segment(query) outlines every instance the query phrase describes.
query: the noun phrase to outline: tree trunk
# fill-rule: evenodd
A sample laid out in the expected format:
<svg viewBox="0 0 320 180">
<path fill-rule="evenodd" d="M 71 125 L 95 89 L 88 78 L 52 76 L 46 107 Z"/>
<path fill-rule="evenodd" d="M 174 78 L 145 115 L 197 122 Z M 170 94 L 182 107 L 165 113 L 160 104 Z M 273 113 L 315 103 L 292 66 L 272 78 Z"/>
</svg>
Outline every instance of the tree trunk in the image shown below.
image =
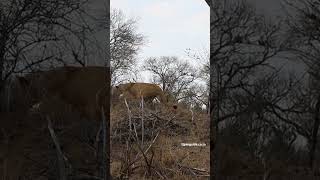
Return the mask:
<svg viewBox="0 0 320 180">
<path fill-rule="evenodd" d="M 1 78 L 0 76 L 0 108 L 0 112 L 5 111 L 6 107 L 5 109 L 5 101 L 6 103 L 5 98 L 6 100 L 5 95 L 5 82 L 2 77 Z M 0 75 L 1 77 L 2 76 L 2 73 L 0 69 Z"/>
<path fill-rule="evenodd" d="M 0 42 L 1 43 L 0 46 L 0 110 L 1 112 L 4 108 L 5 97 L 4 96 L 5 85 L 4 74 L 4 61 L 5 47 L 4 42 Z M 1 39 L 3 39 L 2 37 Z"/>
<path fill-rule="evenodd" d="M 109 164 L 109 161 L 107 161 L 107 152 L 106 148 L 107 144 L 106 135 L 106 120 L 105 113 L 103 108 L 102 106 L 101 111 L 102 109 L 101 116 L 102 114 L 101 121 L 99 132 L 98 150 L 97 155 L 98 165 L 99 177 L 104 180 L 105 180 L 110 176 L 107 173 L 109 169 L 107 169 L 107 164 Z"/>
<path fill-rule="evenodd" d="M 313 127 L 311 143 L 310 154 L 310 167 L 313 168 L 314 164 L 315 154 L 317 142 L 317 138 L 318 132 L 320 121 L 319 117 L 320 105 L 320 95 L 318 95 L 317 101 L 315 109 L 314 118 L 314 123 Z"/>
</svg>

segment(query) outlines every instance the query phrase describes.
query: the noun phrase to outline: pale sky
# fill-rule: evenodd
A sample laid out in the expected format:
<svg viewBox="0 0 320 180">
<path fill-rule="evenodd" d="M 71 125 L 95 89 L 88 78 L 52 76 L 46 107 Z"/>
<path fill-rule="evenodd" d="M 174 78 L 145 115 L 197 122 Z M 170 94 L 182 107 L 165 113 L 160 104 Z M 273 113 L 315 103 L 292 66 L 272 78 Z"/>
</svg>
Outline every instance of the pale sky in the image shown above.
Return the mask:
<svg viewBox="0 0 320 180">
<path fill-rule="evenodd" d="M 204 0 L 111 0 L 111 8 L 121 9 L 127 18 L 138 18 L 138 28 L 137 32 L 144 34 L 147 38 L 148 43 L 141 49 L 139 56 L 139 60 L 143 60 L 151 56 L 177 56 L 182 58 L 186 58 L 185 49 L 190 48 L 195 51 L 202 51 L 209 48 L 210 27 L 209 22 L 209 12 L 210 10 Z"/>
</svg>

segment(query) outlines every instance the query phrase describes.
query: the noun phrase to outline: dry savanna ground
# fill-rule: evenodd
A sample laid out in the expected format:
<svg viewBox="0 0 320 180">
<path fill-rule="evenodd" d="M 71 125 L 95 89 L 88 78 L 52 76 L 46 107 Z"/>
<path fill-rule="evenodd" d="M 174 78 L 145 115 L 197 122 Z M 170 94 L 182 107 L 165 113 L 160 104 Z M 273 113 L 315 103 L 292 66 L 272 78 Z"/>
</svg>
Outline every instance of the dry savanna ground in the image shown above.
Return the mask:
<svg viewBox="0 0 320 180">
<path fill-rule="evenodd" d="M 177 109 L 174 109 L 169 105 L 145 103 L 141 107 L 141 102 L 137 100 L 128 100 L 126 105 L 125 101 L 119 102 L 113 105 L 111 109 L 111 172 L 113 177 L 117 179 L 208 179 L 210 166 L 209 125 L 209 116 L 204 112 L 192 112 L 185 106 L 179 104 Z M 182 146 L 181 143 L 201 143 L 206 146 Z"/>
<path fill-rule="evenodd" d="M 206 112 L 193 112 L 193 117 L 191 111 L 181 105 L 176 109 L 159 104 L 153 105 L 145 104 L 143 109 L 139 107 L 139 102 L 128 101 L 128 108 L 123 102 L 111 107 L 111 159 L 110 170 L 114 179 L 208 179 L 209 173 L 209 120 Z M 48 117 L 51 121 L 53 129 L 58 140 L 63 154 L 65 175 L 71 179 L 87 179 L 97 176 L 97 156 L 96 135 L 99 129 L 100 123 L 81 117 L 77 110 L 57 99 L 50 102 L 36 111 L 2 112 L 0 115 L 1 119 L 0 148 L 0 177 L 7 180 L 26 179 L 58 179 L 61 166 L 57 158 L 57 150 L 48 128 Z M 206 143 L 204 147 L 182 147 L 180 143 Z M 129 123 L 130 118 L 132 123 L 130 132 Z M 144 128 L 142 132 L 141 125 L 142 119 Z M 142 143 L 142 133 L 144 138 Z"/>
</svg>

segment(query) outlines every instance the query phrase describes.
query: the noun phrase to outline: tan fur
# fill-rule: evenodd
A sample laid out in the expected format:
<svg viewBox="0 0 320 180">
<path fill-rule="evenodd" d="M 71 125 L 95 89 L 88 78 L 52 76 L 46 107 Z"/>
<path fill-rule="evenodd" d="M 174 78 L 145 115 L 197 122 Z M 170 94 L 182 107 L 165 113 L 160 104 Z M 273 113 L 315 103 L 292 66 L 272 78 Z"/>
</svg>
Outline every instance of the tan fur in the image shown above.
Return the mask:
<svg viewBox="0 0 320 180">
<path fill-rule="evenodd" d="M 110 88 L 106 86 L 110 78 L 106 77 L 109 75 L 108 68 L 92 66 L 90 67 L 63 67 L 54 69 L 49 71 L 34 73 L 28 75 L 24 77 L 20 77 L 19 79 L 26 92 L 32 99 L 32 105 L 40 102 L 42 103 L 47 101 L 51 98 L 56 97 L 71 105 L 85 116 L 89 118 L 100 119 L 101 115 L 100 110 L 102 106 L 106 112 L 109 107 L 108 98 L 110 95 Z"/>
<path fill-rule="evenodd" d="M 122 95 L 122 98 L 131 99 L 141 99 L 142 97 L 147 101 L 151 101 L 155 98 L 157 97 L 160 101 L 162 103 L 167 103 L 167 100 L 165 94 L 159 86 L 155 84 L 147 83 L 127 83 L 125 84 L 121 84 L 117 86 L 116 87 L 117 91 L 116 95 Z"/>
</svg>

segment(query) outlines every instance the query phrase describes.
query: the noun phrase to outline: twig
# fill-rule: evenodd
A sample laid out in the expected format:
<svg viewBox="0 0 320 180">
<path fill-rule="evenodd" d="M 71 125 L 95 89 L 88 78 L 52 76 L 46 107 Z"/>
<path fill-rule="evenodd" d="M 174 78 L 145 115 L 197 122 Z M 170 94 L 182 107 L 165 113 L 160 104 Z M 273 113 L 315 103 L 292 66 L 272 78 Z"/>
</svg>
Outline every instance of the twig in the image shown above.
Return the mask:
<svg viewBox="0 0 320 180">
<path fill-rule="evenodd" d="M 144 140 L 144 117 L 143 119 L 144 113 L 144 100 L 142 95 L 141 99 L 142 97 L 141 102 L 141 144 L 143 148 Z"/>
<path fill-rule="evenodd" d="M 104 111 L 103 107 L 101 107 L 101 115 L 102 119 L 101 126 L 100 139 L 98 149 L 100 149 L 101 150 L 99 154 L 98 153 L 99 171 L 99 176 L 104 180 L 108 179 L 107 178 L 107 166 L 106 168 L 107 164 L 105 163 L 109 163 L 106 159 L 106 125 Z"/>
<path fill-rule="evenodd" d="M 136 156 L 135 158 L 130 164 L 128 163 L 127 167 L 123 170 L 126 171 L 127 171 L 131 165 L 132 165 L 136 162 L 142 157 L 138 155 L 140 155 L 140 151 Z M 144 152 L 144 154 L 146 154 L 155 142 L 155 141 L 157 138 L 160 132 L 158 132 L 156 136 L 153 140 L 152 142 Z"/>
<path fill-rule="evenodd" d="M 126 100 L 126 99 L 125 97 L 124 101 L 128 111 L 128 115 L 129 125 L 129 129 L 131 133 L 132 129 L 132 124 L 131 117 L 132 119 L 131 114 L 132 114 L 130 109 Z"/>
<path fill-rule="evenodd" d="M 187 170 L 194 175 L 197 176 L 201 175 L 201 176 L 205 175 L 203 176 L 209 175 L 209 172 L 203 169 L 190 167 L 179 164 L 181 163 L 176 163 L 178 166 L 180 170 L 185 169 Z"/>
<path fill-rule="evenodd" d="M 2 127 L 3 137 L 4 135 L 4 140 L 3 140 L 6 147 L 5 155 L 3 163 L 3 180 L 7 179 L 7 173 L 8 155 L 9 149 L 8 151 L 9 147 L 8 149 L 9 142 L 9 138 L 7 134 L 3 128 Z"/>
<path fill-rule="evenodd" d="M 66 171 L 65 173 L 66 169 L 65 164 L 63 157 L 63 154 L 60 147 L 58 140 L 52 127 L 52 124 L 50 119 L 47 115 L 48 127 L 49 131 L 52 139 L 55 145 L 57 153 L 57 157 L 59 166 L 58 169 L 59 167 L 59 179 L 62 180 L 67 180 L 66 175 Z"/>
<path fill-rule="evenodd" d="M 194 122 L 194 113 L 192 109 L 190 107 L 191 115 L 192 113 L 191 119 L 192 117 L 192 122 Z"/>
</svg>

